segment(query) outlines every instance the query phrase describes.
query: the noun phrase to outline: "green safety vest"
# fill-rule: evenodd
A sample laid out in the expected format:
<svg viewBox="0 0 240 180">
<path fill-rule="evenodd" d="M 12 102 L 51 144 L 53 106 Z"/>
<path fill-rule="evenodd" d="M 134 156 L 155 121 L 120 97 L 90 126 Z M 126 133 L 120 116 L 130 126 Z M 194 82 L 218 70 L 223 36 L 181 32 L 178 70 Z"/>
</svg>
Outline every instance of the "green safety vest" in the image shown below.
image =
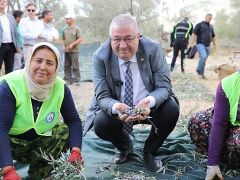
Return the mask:
<svg viewBox="0 0 240 180">
<path fill-rule="evenodd" d="M 227 77 L 222 80 L 222 87 L 229 101 L 230 109 L 230 122 L 233 126 L 240 125 L 240 119 L 237 119 L 237 115 L 238 107 L 240 96 L 240 73 L 238 72 L 235 73 Z"/>
<path fill-rule="evenodd" d="M 64 95 L 64 81 L 57 76 L 56 82 L 51 91 L 51 94 L 49 99 L 43 102 L 36 120 L 35 122 L 33 112 L 31 98 L 27 88 L 26 82 L 24 76 L 24 70 L 18 70 L 11 73 L 1 77 L 0 82 L 5 79 L 9 86 L 16 100 L 16 113 L 14 119 L 13 124 L 8 134 L 14 135 L 18 135 L 23 133 L 33 128 L 38 135 L 50 136 L 52 128 L 59 122 L 60 109 L 63 101 Z"/>
</svg>

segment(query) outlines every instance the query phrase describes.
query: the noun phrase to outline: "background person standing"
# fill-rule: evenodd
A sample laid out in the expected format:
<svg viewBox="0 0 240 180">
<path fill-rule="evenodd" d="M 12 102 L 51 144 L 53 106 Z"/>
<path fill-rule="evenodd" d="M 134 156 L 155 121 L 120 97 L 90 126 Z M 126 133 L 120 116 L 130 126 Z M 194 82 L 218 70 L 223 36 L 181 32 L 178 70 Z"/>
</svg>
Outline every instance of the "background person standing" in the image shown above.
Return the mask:
<svg viewBox="0 0 240 180">
<path fill-rule="evenodd" d="M 80 69 L 78 57 L 79 57 L 79 45 L 82 41 L 82 39 L 80 35 L 80 28 L 75 25 L 74 16 L 71 14 L 67 14 L 65 17 L 67 26 L 64 30 L 62 34 L 63 45 L 63 49 L 65 54 L 64 59 L 65 57 L 64 66 L 64 79 L 68 85 L 73 84 L 73 83 L 78 86 L 80 85 Z M 73 78 L 72 76 L 73 73 Z"/>
<path fill-rule="evenodd" d="M 18 47 L 17 36 L 17 29 L 16 22 L 13 16 L 10 14 L 5 13 L 5 11 L 7 4 L 7 0 L 0 0 L 0 71 L 3 63 L 4 61 L 5 67 L 5 74 L 6 74 L 10 73 L 13 69 L 14 59 L 14 53 L 19 51 Z"/>
<path fill-rule="evenodd" d="M 201 22 L 196 25 L 193 31 L 190 46 L 193 47 L 196 41 L 199 58 L 198 64 L 196 70 L 197 74 L 203 79 L 206 79 L 205 74 L 205 69 L 206 61 L 210 52 L 210 45 L 212 41 L 214 43 L 212 44 L 216 47 L 215 39 L 215 35 L 213 26 L 210 23 L 212 19 L 212 13 L 211 15 L 210 13 L 206 15 L 204 21 Z"/>
<path fill-rule="evenodd" d="M 189 37 L 192 33 L 193 29 L 193 25 L 192 24 L 188 19 L 188 17 L 186 17 L 180 22 L 179 22 L 175 25 L 172 33 L 171 36 L 173 39 L 173 56 L 171 64 L 171 71 L 173 71 L 175 65 L 176 59 L 178 55 L 179 49 L 181 52 L 181 72 L 184 72 L 184 66 L 185 50 L 187 49 Z"/>
<path fill-rule="evenodd" d="M 13 13 L 13 15 L 16 21 L 17 25 L 17 37 L 19 48 L 19 52 L 17 53 L 15 53 L 14 57 L 14 61 L 13 70 L 17 70 L 23 68 L 24 66 L 24 59 L 22 50 L 23 48 L 23 40 L 21 34 L 20 36 L 19 27 L 19 23 L 23 15 L 23 11 L 19 10 L 14 10 Z"/>
<path fill-rule="evenodd" d="M 36 5 L 31 3 L 26 6 L 27 16 L 27 17 L 21 19 L 21 20 L 19 24 L 19 30 L 21 35 L 23 39 L 23 48 L 24 60 L 26 61 L 28 55 L 31 50 L 33 45 L 37 44 L 37 43 L 42 41 L 45 39 L 44 34 L 44 26 L 42 22 L 36 17 Z"/>
<path fill-rule="evenodd" d="M 59 34 L 57 30 L 53 25 L 52 23 L 53 19 L 53 12 L 49 10 L 44 10 L 42 13 L 42 21 L 44 25 L 44 29 L 45 29 L 44 35 L 48 42 L 52 42 L 58 40 L 59 38 Z"/>
<path fill-rule="evenodd" d="M 17 33 L 18 43 L 21 50 L 22 48 L 23 40 L 20 34 L 19 29 L 19 23 L 22 18 L 23 14 L 23 11 L 19 10 L 14 10 L 13 13 L 13 15 L 15 19 L 17 26 Z"/>
</svg>

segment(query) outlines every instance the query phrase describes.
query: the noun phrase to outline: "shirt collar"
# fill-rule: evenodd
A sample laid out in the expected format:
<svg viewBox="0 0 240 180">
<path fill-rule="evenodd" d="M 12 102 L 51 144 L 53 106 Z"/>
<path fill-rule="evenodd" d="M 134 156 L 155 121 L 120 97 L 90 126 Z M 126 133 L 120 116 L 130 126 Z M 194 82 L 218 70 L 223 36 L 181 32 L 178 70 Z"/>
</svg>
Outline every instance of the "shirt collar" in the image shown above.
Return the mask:
<svg viewBox="0 0 240 180">
<path fill-rule="evenodd" d="M 137 62 L 137 59 L 135 54 L 129 61 L 134 63 Z M 119 64 L 120 66 L 126 62 L 127 61 L 120 59 L 118 56 Z"/>
<path fill-rule="evenodd" d="M 38 19 L 35 15 L 34 19 L 32 19 L 28 16 L 27 15 L 27 19 L 31 21 L 37 21 Z"/>
</svg>

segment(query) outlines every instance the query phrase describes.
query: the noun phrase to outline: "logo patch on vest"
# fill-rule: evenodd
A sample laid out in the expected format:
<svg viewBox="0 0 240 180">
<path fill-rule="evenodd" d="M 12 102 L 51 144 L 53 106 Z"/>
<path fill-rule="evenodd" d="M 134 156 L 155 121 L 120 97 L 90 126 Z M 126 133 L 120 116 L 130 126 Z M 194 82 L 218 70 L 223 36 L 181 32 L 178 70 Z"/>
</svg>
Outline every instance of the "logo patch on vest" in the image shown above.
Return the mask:
<svg viewBox="0 0 240 180">
<path fill-rule="evenodd" d="M 48 114 L 46 118 L 46 122 L 49 123 L 50 123 L 54 120 L 55 114 L 56 113 L 52 112 Z"/>
</svg>

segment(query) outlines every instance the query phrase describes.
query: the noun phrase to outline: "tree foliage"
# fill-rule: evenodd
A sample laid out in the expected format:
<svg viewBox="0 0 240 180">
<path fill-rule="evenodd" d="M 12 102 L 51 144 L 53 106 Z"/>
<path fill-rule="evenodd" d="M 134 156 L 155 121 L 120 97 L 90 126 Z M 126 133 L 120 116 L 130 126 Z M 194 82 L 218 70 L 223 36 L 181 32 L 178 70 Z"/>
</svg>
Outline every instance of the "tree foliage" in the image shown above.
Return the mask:
<svg viewBox="0 0 240 180">
<path fill-rule="evenodd" d="M 227 47 L 238 47 L 238 46 L 240 39 L 240 25 L 239 27 L 240 21 L 240 1 L 238 0 L 230 0 L 230 9 L 232 10 L 227 12 L 227 11 L 223 9 L 219 10 L 216 15 L 215 20 L 215 30 L 219 41 L 222 46 Z"/>
<path fill-rule="evenodd" d="M 113 17 L 122 13 L 129 13 L 135 16 L 140 28 L 140 31 L 144 34 L 151 35 L 157 37 L 158 18 L 158 14 L 156 9 L 156 5 L 157 1 L 151 0 L 150 1 L 146 0 L 124 0 L 120 1 L 104 0 L 79 0 L 81 3 L 81 9 L 84 15 L 79 20 L 80 26 L 83 32 L 87 32 L 85 37 L 90 41 L 97 41 L 95 40 L 101 41 L 105 40 L 108 36 L 109 29 L 109 25 Z"/>
</svg>

